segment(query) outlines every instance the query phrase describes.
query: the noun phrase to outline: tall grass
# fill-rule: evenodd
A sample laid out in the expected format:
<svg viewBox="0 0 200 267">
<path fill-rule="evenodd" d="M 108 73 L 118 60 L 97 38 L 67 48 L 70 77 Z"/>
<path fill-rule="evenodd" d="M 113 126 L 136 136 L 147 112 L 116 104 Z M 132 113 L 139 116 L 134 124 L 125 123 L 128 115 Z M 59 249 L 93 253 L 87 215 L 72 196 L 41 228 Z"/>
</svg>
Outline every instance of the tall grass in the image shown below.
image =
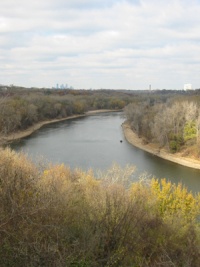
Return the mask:
<svg viewBox="0 0 200 267">
<path fill-rule="evenodd" d="M 164 180 L 160 183 L 156 180 L 133 183 L 127 187 L 127 178 L 133 171 L 132 167 L 122 170 L 115 165 L 109 172 L 103 173 L 101 179 L 96 180 L 92 171 L 84 172 L 80 170 L 72 171 L 64 165 L 51 165 L 44 167 L 36 166 L 22 154 L 18 154 L 8 149 L 0 150 L 0 266 L 57 266 L 89 266 L 93 267 L 98 266 L 130 266 L 153 267 L 160 266 L 200 267 L 200 229 L 198 217 L 200 213 L 200 196 L 194 196 L 180 185 L 176 186 Z"/>
</svg>

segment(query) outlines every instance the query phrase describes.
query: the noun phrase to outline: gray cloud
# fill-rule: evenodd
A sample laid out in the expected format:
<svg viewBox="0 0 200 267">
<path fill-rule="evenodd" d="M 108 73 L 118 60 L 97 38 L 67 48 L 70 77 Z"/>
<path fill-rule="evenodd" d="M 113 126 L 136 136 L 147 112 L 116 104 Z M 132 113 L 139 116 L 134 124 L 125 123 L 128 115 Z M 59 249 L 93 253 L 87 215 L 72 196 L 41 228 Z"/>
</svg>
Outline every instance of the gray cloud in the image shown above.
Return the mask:
<svg viewBox="0 0 200 267">
<path fill-rule="evenodd" d="M 196 0 L 171 0 L 167 1 L 161 0 L 114 0 L 37 0 L 33 1 L 17 0 L 0 0 L 0 58 L 1 62 L 0 83 L 5 84 L 14 84 L 26 86 L 51 87 L 58 83 L 67 83 L 72 85 L 76 88 L 109 88 L 146 89 L 151 82 L 153 88 L 182 89 L 184 83 L 192 83 L 194 88 L 200 88 L 200 80 L 198 72 L 200 61 L 199 45 L 200 37 L 200 19 L 198 15 L 200 10 L 200 2 Z"/>
</svg>

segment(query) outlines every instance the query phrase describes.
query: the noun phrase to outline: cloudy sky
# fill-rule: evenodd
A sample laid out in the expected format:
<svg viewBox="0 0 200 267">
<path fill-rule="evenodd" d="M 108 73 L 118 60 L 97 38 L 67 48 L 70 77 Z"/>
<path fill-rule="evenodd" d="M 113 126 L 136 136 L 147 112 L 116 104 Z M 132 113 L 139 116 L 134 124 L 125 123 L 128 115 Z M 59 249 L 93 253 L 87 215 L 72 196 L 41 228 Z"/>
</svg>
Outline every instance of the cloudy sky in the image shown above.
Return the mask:
<svg viewBox="0 0 200 267">
<path fill-rule="evenodd" d="M 53 87 L 57 84 L 67 84 L 75 88 L 96 89 L 102 88 L 117 89 L 148 89 L 150 84 L 153 89 L 182 89 L 185 83 L 191 83 L 193 88 L 200 88 L 200 0 L 61 0 L 0 0 L 0 84 L 12 84 L 30 87 Z"/>
</svg>

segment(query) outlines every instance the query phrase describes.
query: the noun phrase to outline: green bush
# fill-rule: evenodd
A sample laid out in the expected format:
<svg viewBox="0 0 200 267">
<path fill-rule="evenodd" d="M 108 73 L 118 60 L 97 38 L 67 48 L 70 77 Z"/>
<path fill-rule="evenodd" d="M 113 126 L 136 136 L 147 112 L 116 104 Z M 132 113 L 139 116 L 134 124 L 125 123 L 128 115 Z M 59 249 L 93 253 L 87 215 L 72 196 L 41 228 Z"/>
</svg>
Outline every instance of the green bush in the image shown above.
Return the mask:
<svg viewBox="0 0 200 267">
<path fill-rule="evenodd" d="M 186 141 L 197 138 L 197 127 L 195 122 L 193 120 L 192 122 L 188 122 L 185 124 L 184 131 L 184 140 Z"/>
<path fill-rule="evenodd" d="M 171 153 L 175 153 L 179 151 L 183 145 L 184 144 L 184 140 L 182 136 L 180 135 L 170 135 L 170 139 L 169 144 L 170 151 Z"/>
</svg>

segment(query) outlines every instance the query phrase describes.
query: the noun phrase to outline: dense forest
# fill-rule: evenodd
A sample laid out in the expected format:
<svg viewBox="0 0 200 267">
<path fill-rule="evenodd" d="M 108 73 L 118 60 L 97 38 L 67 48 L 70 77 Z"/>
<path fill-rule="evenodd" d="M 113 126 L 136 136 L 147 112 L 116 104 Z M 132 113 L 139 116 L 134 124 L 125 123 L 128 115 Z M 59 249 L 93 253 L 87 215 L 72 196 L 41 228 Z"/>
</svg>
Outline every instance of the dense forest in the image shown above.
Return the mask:
<svg viewBox="0 0 200 267">
<path fill-rule="evenodd" d="M 139 109 L 143 109 L 144 101 L 150 107 L 154 103 L 163 103 L 172 98 L 178 95 L 185 95 L 185 91 L 172 91 L 168 90 L 156 91 L 142 91 L 120 90 L 81 90 L 65 89 L 61 90 L 51 89 L 40 89 L 34 88 L 30 89 L 21 87 L 9 86 L 10 87 L 0 86 L 0 133 L 6 135 L 10 133 L 25 129 L 30 126 L 40 121 L 63 118 L 76 114 L 82 114 L 88 110 L 105 109 L 122 109 L 130 103 L 136 103 L 135 109 L 133 105 L 134 113 L 139 113 Z M 131 120 L 132 126 L 134 122 L 130 116 L 127 118 Z"/>
<path fill-rule="evenodd" d="M 58 119 L 67 117 L 76 114 L 82 114 L 88 110 L 99 109 L 122 109 L 130 102 L 129 95 L 121 92 L 120 93 L 109 91 L 98 91 L 76 90 L 61 90 L 39 89 L 11 88 L 1 89 L 0 87 L 0 132 L 5 135 L 16 131 L 25 129 L 34 124 L 45 120 Z"/>
<path fill-rule="evenodd" d="M 8 149 L 0 150 L 0 267 L 17 266 L 75 267 L 116 267 L 120 266 L 125 267 L 167 267 L 171 266 L 182 267 L 199 267 L 200 261 L 200 227 L 199 223 L 200 209 L 200 195 L 194 196 L 179 184 L 177 186 L 163 179 L 160 184 L 156 179 L 130 183 L 130 176 L 135 170 L 130 165 L 123 169 L 116 165 L 106 172 L 95 178 L 93 171 L 83 172 L 79 170 L 72 171 L 63 165 L 48 165 L 40 163 L 39 167 L 32 163 L 22 154 L 18 154 Z"/>
<path fill-rule="evenodd" d="M 200 267 L 200 195 L 194 195 L 181 185 L 172 184 L 164 179 L 159 182 L 155 179 L 149 180 L 145 177 L 137 182 L 131 183 L 130 178 L 135 169 L 131 165 L 123 169 L 114 164 L 108 171 L 95 176 L 92 170 L 85 172 L 78 170 L 71 171 L 67 166 L 49 164 L 40 161 L 37 165 L 33 163 L 22 153 L 17 153 L 7 148 L 0 148 L 0 266 L 5 267 L 11 266 L 84 267 L 167 267 L 171 266 L 182 267 Z M 172 153 L 183 149 L 185 153 L 195 153 L 199 156 L 200 126 L 200 95 L 199 90 L 191 91 L 171 91 L 167 90 L 155 91 L 107 90 L 72 90 L 34 89 L 12 87 L 0 87 L 0 132 L 3 136 L 25 129 L 34 124 L 42 121 L 63 118 L 76 114 L 83 114 L 87 111 L 98 109 L 124 109 L 128 121 L 135 132 L 147 142 L 156 142 L 162 147 L 167 147 Z"/>
</svg>

